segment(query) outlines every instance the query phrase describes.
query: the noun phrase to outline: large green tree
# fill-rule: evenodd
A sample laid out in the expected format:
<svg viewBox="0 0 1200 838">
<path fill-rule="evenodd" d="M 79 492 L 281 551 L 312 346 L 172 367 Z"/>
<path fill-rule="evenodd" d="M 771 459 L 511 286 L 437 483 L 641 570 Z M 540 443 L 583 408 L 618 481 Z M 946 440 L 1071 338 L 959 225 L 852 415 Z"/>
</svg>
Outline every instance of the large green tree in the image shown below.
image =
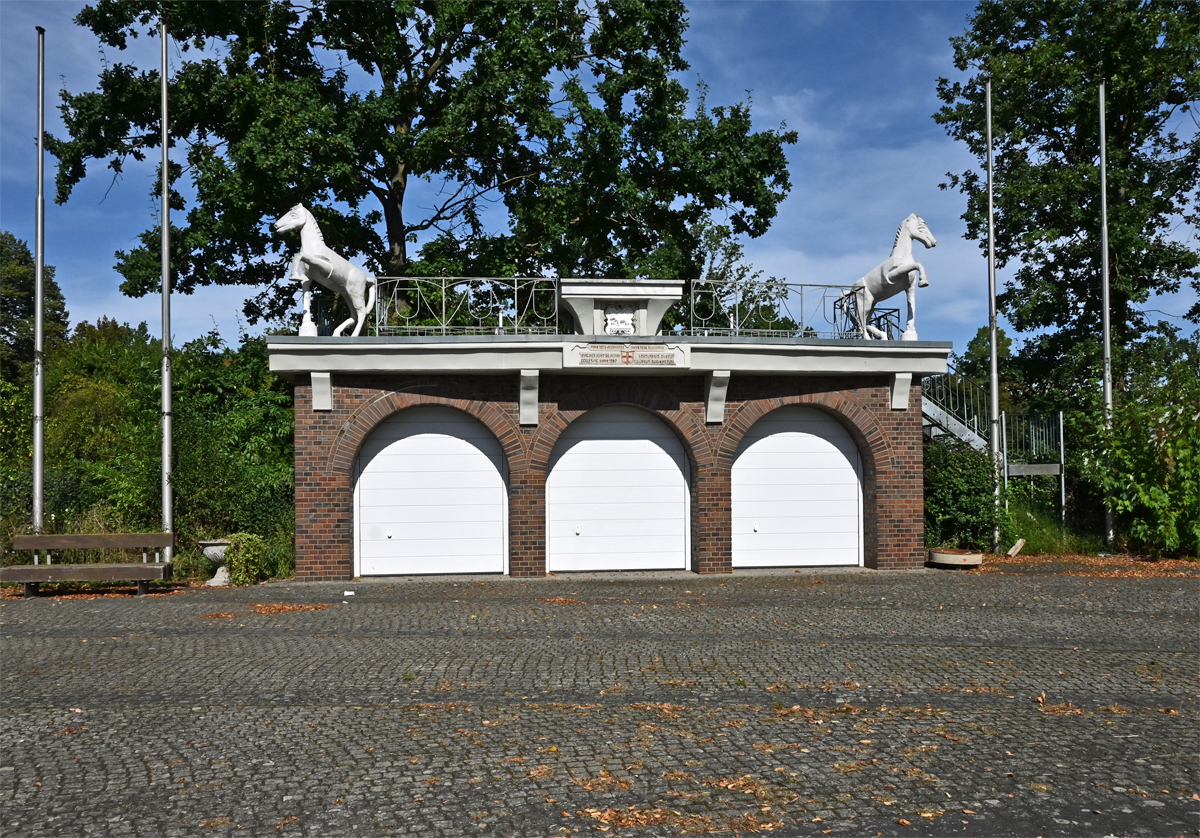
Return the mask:
<svg viewBox="0 0 1200 838">
<path fill-rule="evenodd" d="M 1200 3 L 1185 0 L 981 0 L 964 35 L 952 39 L 955 66 L 968 77 L 961 81 L 938 80 L 938 95 L 945 104 L 934 117 L 979 159 L 981 168 L 950 175 L 948 185 L 967 194 L 967 234 L 986 246 L 985 120 L 984 82 L 992 79 L 995 147 L 996 249 L 998 263 L 1017 266 L 998 303 L 1017 331 L 1028 333 L 1019 358 L 1026 381 L 1052 384 L 1062 399 L 1092 388 L 1099 374 L 1101 258 L 1098 87 L 1107 82 L 1107 159 L 1113 332 L 1119 387 L 1127 348 L 1157 328 L 1156 317 L 1142 306 L 1152 295 L 1175 292 L 1188 283 L 1200 293 L 1200 255 L 1196 237 L 1200 151 L 1194 108 L 1200 96 Z M 1187 315 L 1200 323 L 1199 303 Z"/>
<path fill-rule="evenodd" d="M 309 204 L 335 250 L 365 257 L 371 270 L 394 275 L 430 270 L 479 274 L 699 274 L 696 227 L 714 213 L 737 234 L 764 233 L 790 187 L 783 150 L 795 133 L 752 130 L 749 106 L 707 107 L 702 96 L 693 104 L 680 82 L 686 15 L 681 0 L 528 0 L 521 2 L 434 0 L 198 3 L 167 0 L 100 0 L 76 18 L 109 48 L 124 49 L 130 38 L 152 36 L 159 18 L 166 20 L 181 53 L 170 84 L 172 141 L 186 144 L 186 172 L 195 200 L 171 199 L 182 221 L 173 233 L 175 286 L 184 293 L 202 284 L 266 285 L 285 276 L 284 252 L 295 246 L 272 236 L 265 223 L 299 201 Z M 96 91 L 63 94 L 62 111 L 70 136 L 48 144 L 60 161 L 57 200 L 64 202 L 95 160 L 120 173 L 128 158 L 142 159 L 159 145 L 159 73 L 116 62 L 106 65 Z M 143 232 L 139 249 L 117 255 L 125 293 L 142 295 L 158 287 L 158 230 Z M 246 305 L 251 319 L 289 308 L 295 288 L 280 282 Z M 418 266 L 410 249 L 423 236 L 428 244 Z M 428 180 L 420 202 L 410 199 L 410 186 Z M 179 154 L 171 166 L 173 183 L 185 174 Z M 496 223 L 489 207 L 507 210 L 507 223 Z"/>
<path fill-rule="evenodd" d="M 0 231 L 0 379 L 11 381 L 24 374 L 24 368 L 34 360 L 35 264 L 27 244 L 8 231 Z M 49 347 L 65 338 L 69 323 L 69 317 L 61 290 L 54 278 L 55 270 L 53 266 L 44 266 L 43 345 Z"/>
</svg>

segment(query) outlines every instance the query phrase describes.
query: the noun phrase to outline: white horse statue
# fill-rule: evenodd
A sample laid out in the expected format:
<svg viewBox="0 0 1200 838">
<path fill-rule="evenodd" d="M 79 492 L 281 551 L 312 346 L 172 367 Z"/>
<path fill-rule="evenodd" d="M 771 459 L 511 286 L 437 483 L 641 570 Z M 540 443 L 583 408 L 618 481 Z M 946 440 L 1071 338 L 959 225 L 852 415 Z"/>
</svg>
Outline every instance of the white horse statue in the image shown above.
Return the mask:
<svg viewBox="0 0 1200 838">
<path fill-rule="evenodd" d="M 870 324 L 875 304 L 894 296 L 903 290 L 907 292 L 908 316 L 906 329 L 900 340 L 913 341 L 918 339 L 915 327 L 915 288 L 929 285 L 924 266 L 913 258 L 913 239 L 919 241 L 927 248 L 934 248 L 938 243 L 923 219 L 915 214 L 910 214 L 899 226 L 890 256 L 842 294 L 843 298 L 855 294 L 854 319 L 861 334 L 866 338 L 888 339 L 887 333 Z"/>
<path fill-rule="evenodd" d="M 316 220 L 303 204 L 298 204 L 274 222 L 273 228 L 278 234 L 299 228 L 301 241 L 300 252 L 293 258 L 290 279 L 301 281 L 303 300 L 303 319 L 298 333 L 302 336 L 317 336 L 317 327 L 311 316 L 311 284 L 314 280 L 343 297 L 353 315 L 338 326 L 332 335 L 338 337 L 350 325 L 354 324 L 353 337 L 359 336 L 369 311 L 374 307 L 376 296 L 376 281 L 364 271 L 333 251 L 326 245 Z"/>
</svg>

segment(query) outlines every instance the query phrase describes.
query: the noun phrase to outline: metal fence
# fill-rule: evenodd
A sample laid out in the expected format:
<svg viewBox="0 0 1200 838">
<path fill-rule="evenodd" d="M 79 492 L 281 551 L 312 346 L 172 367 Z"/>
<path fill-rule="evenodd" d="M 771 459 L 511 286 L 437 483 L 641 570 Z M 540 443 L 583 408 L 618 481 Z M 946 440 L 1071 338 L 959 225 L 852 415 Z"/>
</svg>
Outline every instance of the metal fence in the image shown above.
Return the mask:
<svg viewBox="0 0 1200 838">
<path fill-rule="evenodd" d="M 1005 412 L 1003 418 L 1005 458 L 1010 462 L 1021 463 L 1060 463 L 1063 455 L 1062 444 L 1063 434 L 1061 414 L 1026 414 Z"/>
<path fill-rule="evenodd" d="M 557 280 L 550 278 L 416 277 L 378 277 L 375 317 L 375 334 L 387 335 L 558 334 Z"/>
<path fill-rule="evenodd" d="M 1057 414 L 1027 414 L 1003 412 L 1001 416 L 1002 460 L 1007 507 L 1007 494 L 1010 478 L 1024 476 L 1028 477 L 1031 487 L 1034 477 L 1042 475 L 1057 475 L 1060 494 L 1060 519 L 1065 526 L 1065 451 L 1063 414 L 1060 410 Z"/>
<path fill-rule="evenodd" d="M 541 277 L 384 277 L 379 277 L 373 331 L 382 335 L 561 334 L 557 301 L 558 279 Z M 694 280 L 688 295 L 665 316 L 664 332 L 682 335 L 853 339 L 863 337 L 855 322 L 855 295 L 845 293 L 850 286 L 790 283 L 778 281 L 730 282 Z M 900 337 L 899 309 L 876 308 L 870 323 L 894 340 Z"/>
<path fill-rule="evenodd" d="M 791 283 L 775 280 L 747 282 L 696 280 L 691 283 L 686 326 L 680 331 L 695 335 L 776 337 L 802 337 L 850 339 L 863 337 L 855 322 L 855 296 L 845 294 L 850 286 Z M 899 309 L 876 309 L 870 322 L 894 339 L 899 337 Z"/>
</svg>

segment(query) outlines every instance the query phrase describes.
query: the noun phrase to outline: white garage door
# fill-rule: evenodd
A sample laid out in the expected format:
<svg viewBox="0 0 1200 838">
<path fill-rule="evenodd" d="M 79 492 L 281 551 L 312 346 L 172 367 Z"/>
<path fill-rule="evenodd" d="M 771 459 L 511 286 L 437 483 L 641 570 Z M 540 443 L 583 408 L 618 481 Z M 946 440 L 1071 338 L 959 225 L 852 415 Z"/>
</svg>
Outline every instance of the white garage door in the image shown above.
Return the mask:
<svg viewBox="0 0 1200 838">
<path fill-rule="evenodd" d="M 682 444 L 665 424 L 647 412 L 632 407 L 610 406 L 589 411 L 565 429 L 552 454 L 546 488 L 547 564 L 549 571 L 686 569 L 688 565 L 689 521 L 689 464 Z"/>
<path fill-rule="evenodd" d="M 481 422 L 460 411 L 438 405 L 408 409 L 384 421 L 369 437 L 359 455 L 355 493 L 356 575 L 383 575 L 506 572 L 507 537 L 507 464 L 498 440 Z"/>
<path fill-rule="evenodd" d="M 857 445 L 838 421 L 814 408 L 793 406 L 775 410 L 759 420 L 743 439 L 732 472 L 732 564 L 737 567 L 861 565 L 862 561 L 862 502 L 861 469 Z"/>
</svg>

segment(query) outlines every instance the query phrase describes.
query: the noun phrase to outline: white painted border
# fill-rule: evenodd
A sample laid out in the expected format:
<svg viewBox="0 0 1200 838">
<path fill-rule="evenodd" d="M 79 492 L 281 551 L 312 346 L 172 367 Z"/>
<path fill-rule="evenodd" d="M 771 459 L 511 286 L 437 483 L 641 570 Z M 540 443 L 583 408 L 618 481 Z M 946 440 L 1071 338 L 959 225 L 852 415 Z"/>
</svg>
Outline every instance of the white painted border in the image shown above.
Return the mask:
<svg viewBox="0 0 1200 838">
<path fill-rule="evenodd" d="M 858 489 L 855 498 L 858 535 L 856 565 L 771 565 L 733 566 L 734 571 L 741 570 L 754 570 L 763 568 L 810 567 L 814 568 L 827 567 L 865 567 L 865 507 L 866 503 L 862 453 L 859 443 L 838 416 L 811 405 L 784 405 L 763 415 L 748 429 L 739 443 L 734 465 L 742 452 L 745 437 L 749 435 L 757 422 L 768 417 L 777 410 L 786 410 L 790 407 L 805 407 L 822 414 L 841 425 L 854 447 L 855 455 L 853 462 Z M 732 510 L 732 503 L 730 513 L 731 525 L 731 565 L 732 563 Z"/>
<path fill-rule="evenodd" d="M 561 432 L 552 449 L 548 465 L 554 461 L 554 454 L 571 425 L 584 418 L 592 411 L 609 407 L 624 407 L 639 411 L 653 421 L 660 422 L 678 443 L 683 454 L 683 521 L 684 525 L 682 566 L 676 567 L 639 569 L 647 572 L 657 570 L 691 570 L 693 566 L 692 543 L 693 514 L 692 495 L 693 481 L 698 479 L 698 466 L 693 461 L 694 452 L 686 439 L 681 437 L 674 426 L 655 411 L 638 405 L 615 403 L 596 406 L 590 409 L 579 416 Z M 545 541 L 545 565 L 547 573 L 606 572 L 610 571 L 583 571 L 551 569 L 549 525 L 549 487 L 551 468 L 545 474 L 543 508 L 546 513 L 543 517 L 543 530 Z"/>
<path fill-rule="evenodd" d="M 504 485 L 502 517 L 503 521 L 503 576 L 510 576 L 510 559 L 511 525 L 510 512 L 511 472 L 507 453 L 497 437 L 497 442 L 503 455 L 505 468 L 502 476 Z M 353 576 L 357 578 L 361 577 L 360 529 L 360 516 L 359 512 L 361 463 L 359 454 L 356 454 L 352 471 L 353 488 L 352 501 Z M 482 424 L 478 418 L 464 411 L 459 411 Z M 384 418 L 385 422 L 403 412 L 401 411 Z M 417 574 L 423 576 L 452 575 L 454 574 Z M 383 576 L 371 576 L 370 578 L 387 578 Z M 370 434 L 361 441 L 365 444 Z M 495 436 L 489 427 L 487 430 Z M 359 444 L 359 453 L 363 445 Z M 422 406 L 416 404 L 414 408 Z"/>
</svg>

